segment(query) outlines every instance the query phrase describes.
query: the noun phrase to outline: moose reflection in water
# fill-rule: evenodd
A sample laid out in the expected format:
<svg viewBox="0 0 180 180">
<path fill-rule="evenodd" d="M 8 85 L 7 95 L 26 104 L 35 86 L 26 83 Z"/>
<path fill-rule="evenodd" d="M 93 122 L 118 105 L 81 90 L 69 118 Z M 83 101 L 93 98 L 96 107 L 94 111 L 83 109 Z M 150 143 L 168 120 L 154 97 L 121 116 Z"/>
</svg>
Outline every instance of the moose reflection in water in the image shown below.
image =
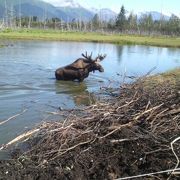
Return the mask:
<svg viewBox="0 0 180 180">
<path fill-rule="evenodd" d="M 60 81 L 62 82 L 57 81 L 55 82 L 56 94 L 68 94 L 70 98 L 71 97 L 73 101 L 76 106 L 80 106 L 84 105 L 85 106 L 90 105 L 94 103 L 95 103 L 96 99 L 95 94 L 88 91 L 88 88 L 85 82 L 80 83 L 71 81 Z"/>
<path fill-rule="evenodd" d="M 98 63 L 101 61 L 106 57 L 106 54 L 102 55 L 98 55 L 95 59 L 92 59 L 92 53 L 88 57 L 87 52 L 86 52 L 85 56 L 84 54 L 81 55 L 85 58 L 80 58 L 76 60 L 76 61 L 71 64 L 64 67 L 59 68 L 55 71 L 55 75 L 57 80 L 61 80 L 72 81 L 77 80 L 80 82 L 81 82 L 86 78 L 89 76 L 89 72 L 96 71 L 94 70 L 99 70 L 99 72 L 104 72 L 104 70 L 102 66 Z"/>
</svg>

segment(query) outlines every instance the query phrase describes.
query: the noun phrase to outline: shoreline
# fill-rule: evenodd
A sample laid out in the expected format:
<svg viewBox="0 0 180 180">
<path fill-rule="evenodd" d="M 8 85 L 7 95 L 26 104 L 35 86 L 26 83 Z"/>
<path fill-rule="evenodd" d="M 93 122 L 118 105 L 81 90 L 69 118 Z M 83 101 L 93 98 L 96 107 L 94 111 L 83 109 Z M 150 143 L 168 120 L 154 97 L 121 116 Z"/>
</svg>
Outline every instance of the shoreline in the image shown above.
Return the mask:
<svg viewBox="0 0 180 180">
<path fill-rule="evenodd" d="M 85 42 L 106 43 L 111 43 L 121 45 L 143 45 L 150 46 L 165 47 L 180 48 L 180 38 L 178 37 L 174 37 L 154 36 L 145 36 L 135 35 L 115 34 L 96 33 L 92 32 L 91 33 L 87 32 L 65 32 L 54 30 L 49 30 L 29 29 L 21 29 L 19 30 L 5 30 L 0 32 L 0 39 L 19 40 L 40 40 L 61 41 L 68 41 Z"/>
</svg>

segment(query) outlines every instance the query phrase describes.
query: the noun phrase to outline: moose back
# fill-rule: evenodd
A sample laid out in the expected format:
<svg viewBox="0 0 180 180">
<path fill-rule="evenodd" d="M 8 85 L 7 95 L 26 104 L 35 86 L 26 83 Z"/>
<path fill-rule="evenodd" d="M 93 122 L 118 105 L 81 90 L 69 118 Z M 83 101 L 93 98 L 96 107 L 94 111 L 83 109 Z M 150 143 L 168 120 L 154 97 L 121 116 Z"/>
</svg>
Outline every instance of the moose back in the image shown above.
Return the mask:
<svg viewBox="0 0 180 180">
<path fill-rule="evenodd" d="M 103 67 L 98 63 L 103 60 L 106 56 L 105 54 L 103 55 L 99 55 L 94 59 L 92 59 L 92 53 L 88 57 L 87 52 L 86 52 L 85 56 L 84 54 L 81 55 L 85 58 L 80 58 L 76 60 L 76 61 L 71 64 L 67 65 L 68 66 L 58 68 L 55 72 L 55 76 L 57 80 L 61 80 L 70 81 L 79 80 L 77 81 L 81 82 L 86 78 L 88 77 L 90 72 L 97 70 L 100 72 L 104 72 L 104 71 Z"/>
</svg>

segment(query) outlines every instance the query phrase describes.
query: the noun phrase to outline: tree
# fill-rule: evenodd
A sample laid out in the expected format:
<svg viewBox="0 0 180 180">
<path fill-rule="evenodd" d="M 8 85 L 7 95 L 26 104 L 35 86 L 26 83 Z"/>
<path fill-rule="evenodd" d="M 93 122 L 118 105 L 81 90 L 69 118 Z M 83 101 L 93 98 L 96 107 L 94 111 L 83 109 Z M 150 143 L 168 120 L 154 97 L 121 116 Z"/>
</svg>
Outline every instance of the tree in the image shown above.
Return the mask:
<svg viewBox="0 0 180 180">
<path fill-rule="evenodd" d="M 150 34 L 153 28 L 153 24 L 154 24 L 152 17 L 152 15 L 150 14 L 144 14 L 140 19 L 140 26 L 141 30 L 145 31 L 143 32 L 148 32 L 148 34 Z"/>
<path fill-rule="evenodd" d="M 8 24 L 9 19 L 8 21 L 9 17 L 8 19 L 8 14 L 7 1 L 5 0 L 4 4 L 5 2 L 4 6 L 5 10 L 5 16 L 4 14 L 5 18 L 4 16 L 5 20 L 5 27 L 6 27 L 10 26 Z"/>
<path fill-rule="evenodd" d="M 173 14 L 172 14 L 169 20 L 168 27 L 169 31 L 170 29 L 171 35 L 177 34 L 175 35 L 179 35 L 180 33 L 180 18 Z"/>
<path fill-rule="evenodd" d="M 100 26 L 100 20 L 98 14 L 95 14 L 92 20 L 92 25 L 94 29 L 98 29 Z"/>
<path fill-rule="evenodd" d="M 21 23 L 21 0 L 19 0 L 19 27 L 20 29 L 22 24 Z"/>
<path fill-rule="evenodd" d="M 117 17 L 116 21 L 116 25 L 117 29 L 120 29 L 118 30 L 123 31 L 125 28 L 126 22 L 125 9 L 123 5 L 122 6 L 120 12 Z"/>
<path fill-rule="evenodd" d="M 115 20 L 114 19 L 110 19 L 107 23 L 107 27 L 109 30 L 113 30 L 114 28 Z"/>
<path fill-rule="evenodd" d="M 135 15 L 131 12 L 127 20 L 128 28 L 131 32 L 135 31 L 133 32 L 137 31 L 138 27 L 137 26 L 137 15 Z"/>
</svg>

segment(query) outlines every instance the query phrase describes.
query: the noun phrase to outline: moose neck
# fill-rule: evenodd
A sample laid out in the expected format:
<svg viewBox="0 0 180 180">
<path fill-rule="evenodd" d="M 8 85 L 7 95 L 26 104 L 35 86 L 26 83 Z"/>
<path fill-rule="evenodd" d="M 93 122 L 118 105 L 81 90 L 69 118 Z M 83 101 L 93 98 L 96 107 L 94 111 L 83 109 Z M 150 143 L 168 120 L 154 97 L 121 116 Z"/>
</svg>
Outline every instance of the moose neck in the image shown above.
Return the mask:
<svg viewBox="0 0 180 180">
<path fill-rule="evenodd" d="M 87 65 L 85 69 L 87 69 L 89 73 L 90 72 L 95 71 L 95 70 L 92 64 L 89 64 L 88 67 Z"/>
</svg>

